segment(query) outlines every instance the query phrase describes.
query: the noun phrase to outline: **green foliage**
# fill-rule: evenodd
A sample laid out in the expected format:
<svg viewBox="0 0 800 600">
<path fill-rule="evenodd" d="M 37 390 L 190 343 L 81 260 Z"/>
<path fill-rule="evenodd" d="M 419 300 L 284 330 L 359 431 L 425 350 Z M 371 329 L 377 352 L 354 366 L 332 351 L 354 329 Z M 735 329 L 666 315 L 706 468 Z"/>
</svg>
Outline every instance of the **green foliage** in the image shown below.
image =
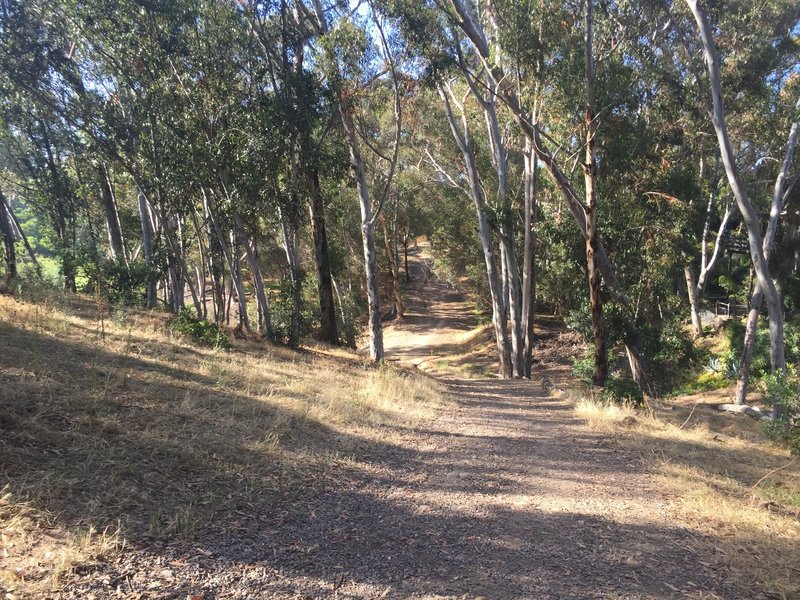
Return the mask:
<svg viewBox="0 0 800 600">
<path fill-rule="evenodd" d="M 313 302 L 304 301 L 303 291 L 314 292 L 304 285 L 305 278 L 301 275 L 294 281 L 291 276 L 285 275 L 281 280 L 280 286 L 275 290 L 270 290 L 270 314 L 273 340 L 281 343 L 285 343 L 294 349 L 299 346 L 301 338 L 311 333 L 311 326 L 314 321 Z M 299 300 L 300 306 L 296 308 L 295 303 L 296 296 Z M 295 286 L 301 286 L 297 290 Z"/>
<path fill-rule="evenodd" d="M 572 371 L 574 376 L 575 376 L 585 383 L 590 383 L 593 377 L 595 365 L 594 360 L 594 355 L 593 351 L 586 351 L 583 356 L 579 358 L 577 357 L 573 358 L 573 366 Z"/>
<path fill-rule="evenodd" d="M 584 270 L 585 258 L 585 245 L 576 227 L 566 219 L 548 218 L 540 223 L 538 227 L 539 241 L 537 253 L 537 286 L 538 302 L 551 307 L 558 314 L 565 316 L 569 327 L 584 334 L 588 339 L 591 329 L 591 321 L 588 303 L 588 287 Z"/>
<path fill-rule="evenodd" d="M 682 381 L 686 379 L 686 375 L 699 367 L 700 356 L 695 352 L 689 332 L 684 328 L 679 316 L 675 315 L 660 322 L 642 324 L 640 328 L 640 339 L 644 355 L 648 357 L 648 369 L 651 380 L 656 388 L 655 393 L 664 393 L 673 389 Z"/>
<path fill-rule="evenodd" d="M 792 453 L 800 455 L 800 386 L 796 374 L 793 369 L 788 372 L 767 373 L 758 384 L 764 389 L 767 402 L 777 407 L 778 418 L 774 421 L 767 424 L 765 430 L 768 435 L 777 441 L 786 444 Z"/>
<path fill-rule="evenodd" d="M 702 392 L 711 391 L 729 386 L 732 380 L 721 373 L 717 372 L 704 371 L 699 374 L 690 378 L 685 379 L 681 384 L 670 390 L 679 395 L 690 395 Z"/>
<path fill-rule="evenodd" d="M 103 260 L 100 266 L 103 283 L 102 290 L 109 303 L 133 307 L 142 305 L 145 294 L 145 288 L 150 272 L 143 260 L 132 261 L 127 267 L 123 261 Z"/>
<path fill-rule="evenodd" d="M 620 404 L 642 405 L 643 397 L 642 392 L 636 382 L 631 379 L 624 377 L 610 376 L 600 394 L 601 400 Z"/>
<path fill-rule="evenodd" d="M 209 322 L 205 320 L 200 320 L 195 317 L 191 309 L 185 307 L 176 315 L 170 320 L 170 327 L 177 332 L 190 337 L 201 345 L 212 347 L 218 349 L 230 348 L 230 343 L 227 337 L 217 324 Z"/>
<path fill-rule="evenodd" d="M 771 368 L 769 331 L 764 322 L 758 324 L 751 363 L 751 375 L 755 378 L 762 377 L 770 373 Z M 729 365 L 739 365 L 745 337 L 745 323 L 739 319 L 730 319 L 723 325 L 723 333 L 730 349 L 723 357 Z M 787 363 L 796 362 L 800 357 L 800 328 L 796 322 L 788 321 L 784 323 L 784 336 L 785 352 Z"/>
<path fill-rule="evenodd" d="M 792 425 L 785 419 L 780 419 L 776 421 L 769 421 L 764 424 L 764 431 L 767 436 L 778 444 L 785 445 L 792 455 L 800 455 L 800 429 L 796 425 Z"/>
</svg>

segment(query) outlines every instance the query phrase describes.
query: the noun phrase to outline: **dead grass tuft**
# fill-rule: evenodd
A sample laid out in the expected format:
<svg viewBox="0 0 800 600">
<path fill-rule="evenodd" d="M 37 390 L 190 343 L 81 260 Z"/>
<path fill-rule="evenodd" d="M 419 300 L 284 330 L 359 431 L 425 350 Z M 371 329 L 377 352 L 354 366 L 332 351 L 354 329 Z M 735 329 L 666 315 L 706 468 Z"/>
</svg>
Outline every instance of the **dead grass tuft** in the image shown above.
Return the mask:
<svg viewBox="0 0 800 600">
<path fill-rule="evenodd" d="M 586 420 L 588 425 L 594 428 L 606 431 L 611 431 L 624 423 L 629 424 L 631 420 L 635 420 L 636 411 L 632 406 L 586 399 L 579 399 L 575 405 L 575 413 L 581 418 Z"/>
<path fill-rule="evenodd" d="M 0 298 L 0 430 L 0 476 L 3 555 L 0 559 L 0 586 L 36 596 L 58 584 L 78 564 L 113 551 L 127 538 L 205 535 L 226 511 L 246 510 L 248 514 L 272 514 L 276 496 L 313 491 L 330 480 L 332 467 L 358 469 L 358 453 L 375 445 L 397 444 L 396 428 L 409 428 L 433 416 L 444 401 L 444 390 L 426 377 L 388 367 L 377 369 L 338 349 L 317 349 L 300 353 L 262 342 L 241 341 L 232 352 L 195 347 L 168 329 L 165 315 L 136 310 L 110 314 L 91 299 L 72 298 L 59 304 L 38 305 Z"/>
<path fill-rule="evenodd" d="M 582 400 L 576 404 L 576 414 L 591 426 L 610 433 L 618 444 L 638 452 L 660 476 L 663 486 L 673 494 L 676 518 L 697 534 L 699 554 L 724 565 L 738 583 L 746 589 L 771 592 L 778 597 L 796 597 L 800 589 L 800 470 L 787 451 L 770 444 L 760 432 L 758 424 L 747 417 L 724 414 L 694 398 L 656 406 L 651 414 Z"/>
</svg>

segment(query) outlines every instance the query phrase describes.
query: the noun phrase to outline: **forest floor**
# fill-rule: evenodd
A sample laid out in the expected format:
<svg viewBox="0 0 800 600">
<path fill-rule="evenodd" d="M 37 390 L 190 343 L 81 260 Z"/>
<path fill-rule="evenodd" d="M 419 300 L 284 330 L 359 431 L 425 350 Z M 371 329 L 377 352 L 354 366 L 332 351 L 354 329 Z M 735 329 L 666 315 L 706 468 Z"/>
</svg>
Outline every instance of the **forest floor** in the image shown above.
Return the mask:
<svg viewBox="0 0 800 600">
<path fill-rule="evenodd" d="M 88 328 L 85 319 L 67 320 L 60 334 L 47 334 L 53 323 L 30 326 L 34 308 L 0 326 L 0 342 L 18 351 L 0 353 L 4 398 L 0 398 L 0 460 L 9 495 L 27 489 L 29 501 L 15 505 L 0 493 L 0 518 L 4 518 L 0 587 L 6 598 L 171 598 L 183 600 L 222 598 L 797 598 L 800 591 L 800 523 L 781 493 L 798 490 L 797 469 L 783 451 L 697 423 L 704 409 L 660 406 L 653 410 L 680 416 L 677 424 L 636 413 L 574 402 L 569 358 L 581 352 L 579 340 L 542 319 L 535 381 L 497 379 L 486 327 L 480 325 L 469 300 L 432 276 L 424 255 L 413 255 L 405 318 L 385 327 L 386 356 L 401 368 L 366 369 L 350 356 L 323 356 L 323 348 L 297 355 L 274 348 L 266 360 L 254 346 L 241 355 L 220 356 L 171 342 L 160 350 L 124 327 L 87 351 L 66 338 Z M 45 572 L 62 537 L 83 548 L 56 580 Z M 772 469 L 781 475 L 771 501 L 750 493 Z M 108 523 L 116 516 L 121 530 L 91 531 L 88 522 Z M 80 381 L 70 377 L 69 366 L 77 361 L 91 371 Z M 14 409 L 24 391 L 40 403 Z M 90 398 L 66 397 L 79 385 Z M 14 536 L 14 520 L 27 536 Z"/>
</svg>

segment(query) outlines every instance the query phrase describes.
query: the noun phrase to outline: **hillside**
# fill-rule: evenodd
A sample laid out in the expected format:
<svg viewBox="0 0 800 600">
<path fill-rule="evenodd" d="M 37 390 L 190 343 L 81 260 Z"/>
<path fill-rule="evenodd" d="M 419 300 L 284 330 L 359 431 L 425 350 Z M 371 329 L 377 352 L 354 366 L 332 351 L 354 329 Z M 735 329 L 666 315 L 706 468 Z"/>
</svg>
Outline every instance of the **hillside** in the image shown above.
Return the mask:
<svg viewBox="0 0 800 600">
<path fill-rule="evenodd" d="M 102 590 L 113 591 L 123 579 L 108 584 L 107 564 L 139 555 L 179 558 L 189 547 L 223 562 L 233 559 L 226 552 L 247 553 L 236 532 L 248 530 L 254 541 L 278 523 L 291 520 L 315 495 L 337 481 L 359 476 L 369 467 L 364 458 L 377 447 L 392 448 L 398 429 L 411 428 L 435 415 L 446 400 L 442 387 L 424 377 L 396 369 L 375 369 L 346 353 L 322 348 L 293 352 L 261 342 L 238 342 L 232 351 L 204 349 L 171 332 L 164 316 L 133 311 L 107 314 L 90 299 L 78 297 L 60 304 L 28 304 L 0 295 L 0 463 L 2 470 L 3 549 L 0 558 L 0 588 L 15 597 L 44 597 L 68 585 L 64 597 L 83 597 L 81 577 L 96 579 Z M 144 571 L 143 589 L 150 589 L 151 573 Z M 192 584 L 168 579 L 176 590 Z"/>
<path fill-rule="evenodd" d="M 784 450 L 768 445 L 744 417 L 723 415 L 691 398 L 663 401 L 643 411 L 584 400 L 571 383 L 564 357 L 575 352 L 563 331 L 542 330 L 536 381 L 504 380 L 485 376 L 492 369 L 490 348 L 464 297 L 433 278 L 415 276 L 409 288 L 406 318 L 387 327 L 387 357 L 401 366 L 369 367 L 353 354 L 316 345 L 298 353 L 255 340 L 235 340 L 232 350 L 206 350 L 171 332 L 163 315 L 132 311 L 111 313 L 85 297 L 31 304 L 0 297 L 2 390 L 1 439 L 3 540 L 0 585 L 8 598 L 293 598 L 297 597 L 400 598 L 528 597 L 537 598 L 718 598 L 789 597 L 798 592 L 798 468 Z M 414 256 L 411 267 L 418 275 L 425 262 Z M 406 368 L 413 363 L 430 375 Z"/>
</svg>

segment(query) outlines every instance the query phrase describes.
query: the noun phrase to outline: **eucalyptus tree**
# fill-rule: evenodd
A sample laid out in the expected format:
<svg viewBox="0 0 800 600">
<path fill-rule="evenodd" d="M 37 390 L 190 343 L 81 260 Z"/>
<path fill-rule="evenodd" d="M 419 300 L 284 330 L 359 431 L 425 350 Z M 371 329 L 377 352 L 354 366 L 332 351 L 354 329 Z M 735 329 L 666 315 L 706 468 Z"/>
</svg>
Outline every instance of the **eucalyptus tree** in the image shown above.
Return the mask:
<svg viewBox="0 0 800 600">
<path fill-rule="evenodd" d="M 335 5 L 325 7 L 317 0 L 310 8 L 298 1 L 297 7 L 318 36 L 318 61 L 335 98 L 350 159 L 350 164 L 358 192 L 368 304 L 369 351 L 372 361 L 381 362 L 384 356 L 375 236 L 376 223 L 390 191 L 398 156 L 401 132 L 401 105 L 397 66 L 386 39 L 378 14 L 368 5 L 368 13 L 378 32 L 379 42 L 370 39 L 365 25 L 360 25 L 358 14 L 341 13 L 341 6 Z M 380 79 L 382 73 L 388 73 L 394 86 L 395 135 L 384 185 L 376 191 L 370 188 L 362 147 L 367 145 L 358 124 L 359 101 L 365 87 Z M 380 53 L 384 59 L 379 67 L 371 57 Z"/>
<path fill-rule="evenodd" d="M 695 0 L 686 0 L 696 26 L 707 69 L 712 106 L 710 113 L 726 175 L 746 227 L 751 259 L 759 291 L 766 301 L 769 318 L 771 368 L 774 374 L 783 374 L 786 368 L 783 333 L 784 327 L 783 307 L 779 292 L 771 276 L 768 261 L 783 197 L 782 176 L 778 176 L 771 209 L 772 213 L 766 236 L 762 236 L 760 219 L 742 180 L 736 154 L 729 134 L 723 93 L 724 89 L 721 74 L 720 54 L 708 14 L 702 5 Z M 789 33 L 798 25 L 798 11 L 797 7 L 788 9 L 781 22 Z M 785 171 L 791 163 L 796 133 L 790 135 L 781 173 L 785 178 Z M 739 385 L 739 397 L 743 400 L 747 383 L 747 365 L 742 368 L 744 375 Z M 751 326 L 754 333 L 758 313 L 756 310 Z M 776 411 L 781 409 L 776 403 Z"/>
<path fill-rule="evenodd" d="M 555 142 L 556 124 L 563 117 L 547 104 L 546 92 L 560 87 L 561 81 L 557 77 L 547 78 L 546 68 L 553 64 L 564 64 L 569 67 L 571 81 L 575 81 L 575 71 L 581 72 L 584 88 L 579 97 L 573 92 L 570 99 L 586 97 L 586 56 L 614 56 L 617 61 L 625 60 L 615 54 L 620 39 L 626 36 L 624 25 L 637 22 L 639 14 L 625 5 L 605 7 L 607 17 L 601 44 L 587 44 L 585 33 L 580 35 L 581 47 L 590 49 L 577 58 L 569 41 L 586 29 L 586 20 L 573 16 L 585 13 L 584 2 L 577 6 L 554 3 L 520 3 L 493 2 L 479 6 L 471 2 L 458 0 L 454 2 L 395 3 L 395 10 L 404 16 L 404 33 L 423 47 L 435 47 L 435 52 L 428 54 L 430 66 L 434 69 L 449 61 L 457 66 L 468 83 L 472 79 L 472 91 L 484 96 L 488 93 L 492 100 L 503 106 L 516 123 L 520 136 L 528 141 L 530 151 L 561 195 L 561 199 L 570 212 L 596 258 L 587 255 L 598 268 L 612 297 L 623 307 L 625 332 L 623 336 L 633 376 L 643 389 L 650 392 L 639 346 L 633 307 L 609 259 L 602 239 L 586 215 L 591 212 L 581 199 L 580 187 L 586 182 L 573 179 L 567 158 L 560 155 L 575 151 L 576 128 L 565 132 L 564 142 Z M 580 112 L 584 139 L 595 139 L 597 118 L 585 119 L 586 100 L 568 110 Z M 466 47 L 475 58 L 474 66 L 460 59 Z M 602 346 L 598 354 L 602 377 Z M 485 84 L 475 79 L 476 73 L 485 79 Z M 425 32 L 414 34 L 412 28 Z M 578 150 L 586 150 L 581 143 Z"/>
<path fill-rule="evenodd" d="M 792 166 L 800 125 L 800 96 L 794 107 L 794 112 L 783 158 L 774 186 L 769 218 L 762 246 L 765 260 L 769 261 L 773 248 L 778 227 L 778 223 L 786 199 L 797 178 L 790 184 L 790 170 Z M 737 404 L 744 404 L 746 397 L 749 383 L 750 369 L 755 342 L 757 324 L 764 293 L 759 285 L 753 293 L 748 314 L 740 369 L 738 374 L 735 400 Z"/>
</svg>

